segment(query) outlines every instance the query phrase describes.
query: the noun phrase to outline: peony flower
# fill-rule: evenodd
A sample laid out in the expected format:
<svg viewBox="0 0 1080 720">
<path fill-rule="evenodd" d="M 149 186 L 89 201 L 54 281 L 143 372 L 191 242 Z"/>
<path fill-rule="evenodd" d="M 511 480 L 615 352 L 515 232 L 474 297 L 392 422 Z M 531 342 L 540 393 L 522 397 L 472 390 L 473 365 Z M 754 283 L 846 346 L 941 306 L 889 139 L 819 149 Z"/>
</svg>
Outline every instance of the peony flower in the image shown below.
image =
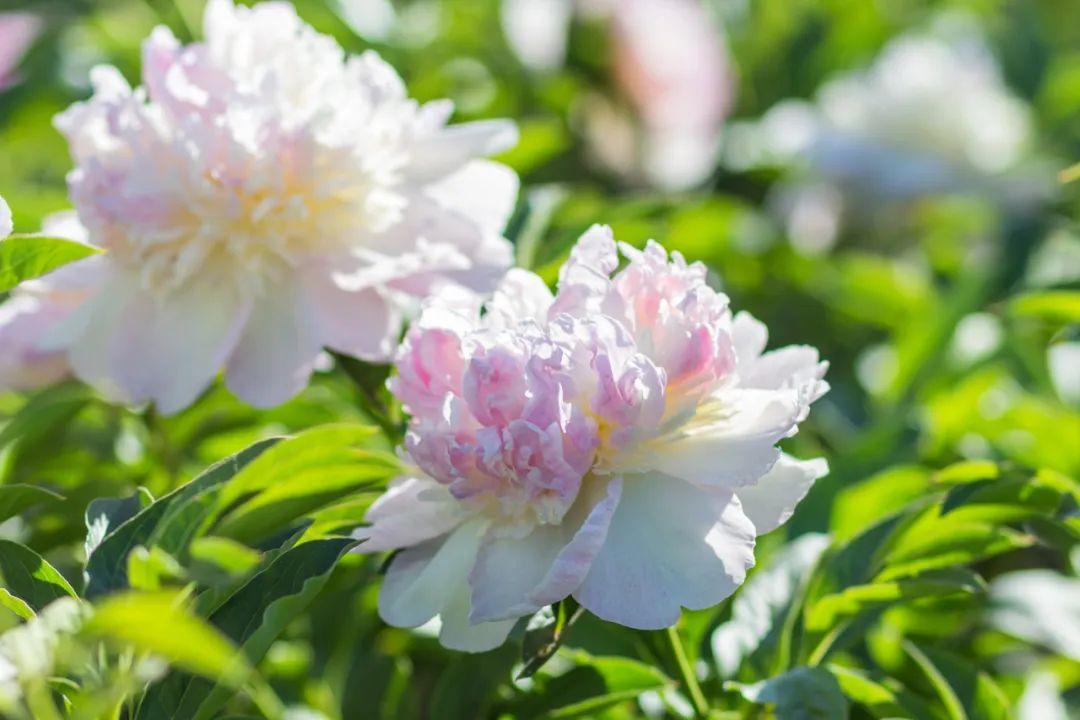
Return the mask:
<svg viewBox="0 0 1080 720">
<path fill-rule="evenodd" d="M 754 561 L 755 537 L 781 525 L 826 467 L 824 460 L 799 461 L 782 453 L 775 444 L 792 434 L 827 387 L 816 349 L 799 345 L 766 352 L 766 328 L 746 313 L 731 316 L 726 297 L 705 284 L 706 269 L 651 242 L 643 252 L 623 245 L 624 270 L 609 228 L 595 227 L 581 238 L 561 271 L 556 295 L 531 273 L 512 269 L 483 309 L 475 296 L 445 292 L 432 299 L 404 339 L 390 386 L 411 416 L 404 448 L 417 472 L 396 482 L 368 513 L 369 526 L 357 531 L 363 553 L 400 549 L 390 564 L 380 595 L 380 615 L 393 626 L 414 627 L 440 616 L 442 642 L 451 648 L 479 651 L 500 645 L 517 619 L 570 595 L 600 618 L 639 629 L 674 625 L 682 608 L 706 609 L 733 593 Z"/>
<path fill-rule="evenodd" d="M 840 74 L 822 85 L 813 101 L 786 100 L 769 110 L 760 121 L 732 128 L 728 162 L 737 168 L 765 164 L 792 165 L 802 172 L 797 182 L 783 187 L 775 202 L 787 221 L 792 238 L 801 249 L 818 252 L 829 248 L 838 234 L 842 215 L 882 209 L 883 205 L 948 192 L 1009 191 L 1020 199 L 1043 192 L 1039 172 L 1016 183 L 1001 183 L 1007 175 L 1028 174 L 1022 163 L 1032 147 L 1033 131 L 1028 107 L 1008 88 L 995 59 L 977 31 L 962 22 L 939 22 L 930 32 L 904 35 L 891 41 L 869 68 Z"/>
<path fill-rule="evenodd" d="M 277 405 L 304 387 L 323 346 L 375 362 L 391 359 L 405 313 L 434 288 L 448 283 L 488 291 L 511 262 L 510 246 L 500 234 L 516 198 L 517 176 L 505 166 L 476 158 L 502 150 L 515 141 L 514 125 L 501 120 L 446 126 L 453 107 L 445 100 L 421 105 L 409 99 L 399 75 L 373 52 L 349 58 L 334 41 L 303 24 L 290 4 L 270 2 L 246 9 L 226 0 L 211 0 L 205 14 L 205 41 L 182 47 L 166 28 L 157 28 L 143 47 L 143 87 L 132 89 L 113 67 L 93 70 L 94 97 L 57 116 L 56 124 L 69 141 L 76 167 L 69 177 L 69 191 L 92 243 L 105 249 L 106 281 L 64 330 L 71 363 L 76 375 L 124 401 L 154 400 L 161 412 L 172 413 L 191 403 L 224 365 L 227 387 L 256 407 Z"/>
<path fill-rule="evenodd" d="M 101 265 L 97 256 L 63 266 L 44 276 L 22 284 L 0 305 L 0 391 L 14 390 L 25 391 L 47 386 L 69 376 L 70 370 L 65 355 L 49 346 L 48 337 L 94 289 Z M 58 213 L 45 219 L 42 229 L 44 235 L 85 242 L 85 231 L 71 213 Z M 10 209 L 0 197 L 0 241 L 12 231 Z"/>
</svg>

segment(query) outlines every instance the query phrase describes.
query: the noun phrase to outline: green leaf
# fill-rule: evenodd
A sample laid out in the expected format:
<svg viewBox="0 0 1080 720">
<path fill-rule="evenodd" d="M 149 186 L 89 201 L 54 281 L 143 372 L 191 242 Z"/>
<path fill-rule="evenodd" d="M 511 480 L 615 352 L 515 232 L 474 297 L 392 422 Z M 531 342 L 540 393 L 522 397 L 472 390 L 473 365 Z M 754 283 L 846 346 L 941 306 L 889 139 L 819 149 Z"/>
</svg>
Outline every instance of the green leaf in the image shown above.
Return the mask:
<svg viewBox="0 0 1080 720">
<path fill-rule="evenodd" d="M 30 397 L 8 422 L 0 433 L 0 450 L 17 441 L 33 441 L 45 435 L 68 420 L 83 408 L 93 397 L 92 391 L 84 385 L 73 383 L 66 383 L 47 388 Z"/>
<path fill-rule="evenodd" d="M 326 583 L 330 573 L 341 554 L 355 542 L 349 539 L 328 539 L 309 542 L 292 548 L 276 557 L 263 569 L 254 575 L 210 615 L 210 622 L 228 638 L 242 648 L 244 654 L 253 666 L 260 660 L 288 623 L 300 615 Z M 138 718 L 170 717 L 176 719 L 211 718 L 232 695 L 228 687 L 219 687 L 206 680 L 174 672 L 150 689 L 143 700 Z"/>
<path fill-rule="evenodd" d="M 439 676 L 431 697 L 431 708 L 437 708 L 438 718 L 448 720 L 470 720 L 491 715 L 488 711 L 496 695 L 496 690 L 509 676 L 518 653 L 511 644 L 505 644 L 496 650 L 478 654 L 457 653 Z"/>
<path fill-rule="evenodd" d="M 359 449 L 357 445 L 370 441 L 376 431 L 372 428 L 360 426 L 328 426 L 306 432 L 286 441 L 224 488 L 218 502 L 221 507 L 249 493 L 255 493 L 226 514 L 214 528 L 215 534 L 243 541 L 255 541 L 279 532 L 293 522 L 317 510 L 364 489 L 380 492 L 389 480 L 401 473 L 400 462 L 387 452 Z"/>
<path fill-rule="evenodd" d="M 0 241 L 0 292 L 7 292 L 20 283 L 46 274 L 66 264 L 100 253 L 99 249 L 86 244 L 60 238 L 55 238 L 36 235 L 12 235 Z"/>
<path fill-rule="evenodd" d="M 176 544 L 164 542 L 157 526 L 165 519 L 188 518 L 183 512 L 190 500 L 209 488 L 222 484 L 234 476 L 251 461 L 277 442 L 277 439 L 269 439 L 255 444 L 213 466 L 192 481 L 156 501 L 108 533 L 88 559 L 85 570 L 87 580 L 85 591 L 87 597 L 94 598 L 109 592 L 127 587 L 127 556 L 135 546 L 157 544 L 171 554 Z M 178 521 L 169 525 L 185 536 L 196 531 L 190 527 L 182 527 Z"/>
<path fill-rule="evenodd" d="M 1015 298 L 1010 302 L 1010 311 L 1015 315 L 1025 317 L 1037 317 L 1060 323 L 1075 323 L 1080 322 L 1080 292 L 1068 290 L 1032 292 Z"/>
<path fill-rule="evenodd" d="M 855 669 L 834 664 L 829 664 L 828 669 L 837 680 L 844 695 L 853 702 L 863 706 L 876 718 L 888 718 L 909 717 L 915 720 L 935 720 L 935 716 L 922 700 L 900 686 L 896 679 L 872 677 Z"/>
<path fill-rule="evenodd" d="M 958 657 L 936 648 L 924 647 L 905 639 L 901 643 L 904 650 L 925 674 L 941 700 L 951 720 L 1007 720 L 1012 717 L 1009 699 L 987 674 Z"/>
<path fill-rule="evenodd" d="M 817 667 L 799 667 L 772 679 L 748 685 L 728 682 L 725 686 L 739 691 L 745 699 L 757 704 L 770 705 L 777 720 L 842 720 L 848 717 L 848 704 L 835 677 L 824 669 Z"/>
<path fill-rule="evenodd" d="M 852 616 L 867 610 L 879 608 L 900 601 L 934 598 L 945 598 L 960 595 L 971 595 L 982 592 L 986 585 L 978 575 L 963 569 L 929 571 L 916 577 L 895 581 L 886 581 L 850 587 L 838 593 L 825 596 L 816 601 L 807 611 L 805 620 L 807 628 L 813 631 L 824 631 L 834 626 L 838 620 Z"/>
<path fill-rule="evenodd" d="M 23 484 L 11 484 L 9 485 L 0 485 L 0 522 L 25 512 L 31 508 L 43 503 L 50 503 L 65 500 L 62 495 L 38 486 Z"/>
<path fill-rule="evenodd" d="M 139 490 L 125 498 L 98 498 L 91 501 L 87 506 L 85 513 L 85 522 L 87 529 L 85 544 L 86 557 L 90 558 L 101 543 L 113 530 L 134 516 L 153 500 L 147 491 Z"/>
<path fill-rule="evenodd" d="M 214 566 L 228 574 L 233 575 L 247 573 L 256 567 L 261 559 L 260 553 L 244 545 L 226 538 L 211 536 L 194 539 L 190 547 L 189 553 L 191 560 Z"/>
<path fill-rule="evenodd" d="M 899 511 L 909 502 L 924 494 L 930 486 L 930 472 L 920 466 L 898 466 L 890 468 L 845 489 L 837 496 L 832 514 L 832 530 L 838 540 L 847 540 L 887 515 Z"/>
<path fill-rule="evenodd" d="M 216 629 L 187 610 L 183 605 L 181 595 L 171 592 L 126 592 L 113 595 L 99 604 L 84 629 L 89 635 L 109 639 L 119 644 L 159 656 L 177 667 L 234 687 L 240 686 L 250 674 L 250 668 L 235 646 Z"/>
<path fill-rule="evenodd" d="M 16 542 L 0 539 L 0 573 L 3 577 L 4 586 L 16 597 L 23 601 L 34 611 L 39 611 L 55 599 L 67 596 L 75 597 L 76 593 L 60 573 L 34 551 Z"/>
<path fill-rule="evenodd" d="M 884 568 L 877 577 L 880 582 L 922 573 L 928 570 L 967 564 L 1016 549 L 1030 546 L 1034 542 L 1030 536 L 985 522 L 972 522 L 959 517 L 946 516 L 938 517 L 931 513 L 906 529 L 902 536 L 897 539 L 883 562 Z"/>
<path fill-rule="evenodd" d="M 596 717 L 601 710 L 616 704 L 633 700 L 646 691 L 662 689 L 673 685 L 672 681 L 654 667 L 628 658 L 593 656 L 580 652 L 566 654 L 577 666 L 563 674 L 543 681 L 539 691 L 528 695 L 515 707 L 515 718 L 563 718 Z M 543 675 L 536 675 L 535 679 L 540 681 Z"/>
<path fill-rule="evenodd" d="M 522 644 L 522 669 L 516 674 L 518 679 L 531 677 L 549 660 L 554 656 L 565 640 L 567 632 L 582 615 L 585 610 L 569 599 L 556 603 L 554 613 L 551 606 L 544 607 L 530 618 L 526 628 Z"/>
<path fill-rule="evenodd" d="M 768 566 L 754 573 L 735 597 L 732 606 L 731 619 L 717 627 L 711 638 L 711 646 L 720 677 L 731 678 L 735 676 L 743 662 L 764 647 L 777 644 L 792 605 L 799 603 L 800 590 L 830 543 L 827 535 L 807 534 L 796 539 L 771 558 Z"/>
<path fill-rule="evenodd" d="M 172 580 L 183 580 L 186 576 L 186 572 L 174 558 L 158 546 L 153 546 L 149 549 L 138 545 L 128 556 L 128 579 L 131 587 L 138 590 L 155 591 L 160 590 L 165 582 Z"/>
</svg>

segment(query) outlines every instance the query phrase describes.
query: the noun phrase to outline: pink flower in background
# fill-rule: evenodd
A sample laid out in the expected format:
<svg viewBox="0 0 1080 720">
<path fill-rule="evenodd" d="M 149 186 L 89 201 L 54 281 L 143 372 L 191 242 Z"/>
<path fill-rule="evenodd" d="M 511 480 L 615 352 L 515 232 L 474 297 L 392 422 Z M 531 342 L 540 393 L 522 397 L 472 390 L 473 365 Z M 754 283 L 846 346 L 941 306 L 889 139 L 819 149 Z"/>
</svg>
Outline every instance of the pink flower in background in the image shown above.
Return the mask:
<svg viewBox="0 0 1080 720">
<path fill-rule="evenodd" d="M 511 251 L 501 232 L 516 199 L 517 176 L 507 167 L 477 158 L 500 151 L 515 142 L 515 126 L 502 120 L 446 126 L 453 109 L 447 100 L 420 105 L 409 98 L 398 74 L 373 52 L 349 58 L 334 41 L 303 24 L 289 3 L 264 3 L 248 10 L 227 0 L 212 0 L 206 8 L 205 41 L 182 47 L 166 28 L 157 28 L 143 47 L 143 87 L 132 89 L 113 67 L 98 67 L 93 71 L 94 96 L 59 115 L 55 123 L 68 139 L 77 168 L 68 176 L 71 195 L 91 242 L 104 248 L 105 283 L 65 326 L 62 333 L 75 374 L 122 401 L 154 400 L 161 412 L 172 413 L 190 404 L 224 366 L 227 385 L 241 398 L 258 407 L 279 404 L 304 387 L 323 347 L 378 362 L 391 358 L 404 316 L 428 293 L 445 284 L 489 291 L 511 262 Z"/>
<path fill-rule="evenodd" d="M 716 164 L 720 130 L 730 110 L 734 88 L 733 72 L 722 29 L 700 0 L 622 0 L 616 7 L 613 17 L 614 76 L 637 110 L 643 124 L 640 153 L 644 173 L 651 182 L 666 187 L 679 188 L 694 185 L 707 177 Z"/>
<path fill-rule="evenodd" d="M 12 13 L 0 13 L 0 92 L 18 81 L 17 68 L 23 57 L 41 31 L 41 19 L 28 13 L 10 12 Z"/>
<path fill-rule="evenodd" d="M 94 289 L 100 267 L 99 257 L 92 257 L 60 268 L 42 277 L 22 284 L 0 305 L 0 391 L 37 389 L 56 382 L 68 376 L 70 371 L 65 354 L 49 346 L 49 336 Z M 43 234 L 85 242 L 85 232 L 71 213 L 60 213 L 46 218 L 42 228 Z M 0 197 L 0 240 L 10 234 L 12 228 L 10 210 Z"/>
<path fill-rule="evenodd" d="M 747 314 L 730 315 L 726 297 L 706 286 L 705 269 L 651 242 L 643 252 L 623 246 L 626 268 L 616 272 L 620 260 L 609 229 L 596 226 L 582 237 L 561 272 L 555 296 L 535 274 L 512 269 L 483 310 L 475 296 L 446 292 L 431 300 L 401 347 L 391 388 L 412 416 L 404 447 L 419 471 L 395 484 L 367 515 L 370 526 L 358 531 L 363 552 L 403 549 L 391 562 L 380 596 L 380 613 L 389 624 L 413 628 L 439 615 L 444 645 L 479 651 L 500 645 L 517 619 L 570 594 L 600 618 L 637 628 L 661 628 L 675 623 L 682 608 L 709 608 L 735 591 L 753 562 L 754 538 L 784 522 L 815 479 L 827 472 L 824 460 L 799 461 L 780 453 L 775 444 L 796 432 L 811 403 L 828 390 L 816 349 L 799 345 L 765 353 L 766 328 Z"/>
<path fill-rule="evenodd" d="M 727 50 L 724 29 L 701 0 L 502 0 L 501 13 L 503 31 L 511 48 L 525 64 L 536 71 L 552 71 L 564 63 L 570 25 L 575 15 L 607 22 L 611 28 L 613 74 L 618 90 L 630 100 L 634 114 L 599 94 L 588 95 L 580 106 L 583 129 L 593 157 L 604 166 L 630 179 L 673 190 L 694 186 L 707 178 L 716 165 L 721 128 L 731 108 L 735 85 L 732 59 Z"/>
</svg>

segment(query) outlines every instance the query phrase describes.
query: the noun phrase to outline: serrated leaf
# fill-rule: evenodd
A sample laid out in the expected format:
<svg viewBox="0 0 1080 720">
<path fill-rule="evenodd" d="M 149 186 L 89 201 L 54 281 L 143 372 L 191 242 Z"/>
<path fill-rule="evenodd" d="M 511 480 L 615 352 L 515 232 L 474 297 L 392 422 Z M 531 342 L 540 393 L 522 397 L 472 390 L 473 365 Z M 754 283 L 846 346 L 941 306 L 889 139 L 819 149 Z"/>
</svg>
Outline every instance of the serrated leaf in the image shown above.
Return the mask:
<svg viewBox="0 0 1080 720">
<path fill-rule="evenodd" d="M 184 608 L 181 595 L 173 592 L 125 592 L 113 595 L 96 606 L 93 615 L 83 629 L 92 636 L 109 639 L 121 645 L 162 657 L 172 665 L 233 687 L 242 684 L 252 671 L 244 657 L 222 633 Z"/>
<path fill-rule="evenodd" d="M 0 573 L 3 577 L 4 586 L 16 597 L 23 601 L 34 611 L 39 611 L 54 600 L 63 597 L 76 597 L 76 593 L 60 573 L 34 551 L 16 542 L 0 539 Z"/>
<path fill-rule="evenodd" d="M 12 235 L 0 241 L 0 292 L 7 292 L 22 282 L 44 275 L 62 266 L 100 253 L 99 249 L 89 245 L 65 239 L 35 235 Z"/>
<path fill-rule="evenodd" d="M 832 674 L 820 667 L 800 667 L 768 680 L 752 684 L 726 683 L 725 687 L 736 689 L 748 700 L 753 703 L 772 706 L 776 720 L 842 720 L 848 717 L 848 705 L 839 684 Z"/>
</svg>

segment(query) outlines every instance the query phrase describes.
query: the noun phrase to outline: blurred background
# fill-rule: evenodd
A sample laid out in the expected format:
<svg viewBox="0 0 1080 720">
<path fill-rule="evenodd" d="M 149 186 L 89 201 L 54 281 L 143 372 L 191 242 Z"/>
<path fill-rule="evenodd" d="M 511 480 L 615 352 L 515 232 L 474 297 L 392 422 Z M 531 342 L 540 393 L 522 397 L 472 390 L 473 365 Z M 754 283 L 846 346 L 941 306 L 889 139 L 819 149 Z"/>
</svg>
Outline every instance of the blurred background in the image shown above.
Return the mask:
<svg viewBox="0 0 1080 720">
<path fill-rule="evenodd" d="M 831 363 L 829 392 L 787 449 L 800 457 L 826 456 L 832 468 L 779 536 L 819 532 L 850 534 L 917 493 L 919 473 L 965 459 L 987 459 L 1080 476 L 1080 50 L 1077 0 L 296 0 L 300 16 L 353 53 L 374 48 L 398 69 L 416 99 L 452 98 L 459 120 L 507 116 L 520 121 L 521 143 L 501 158 L 522 176 L 520 207 L 507 233 L 516 243 L 518 262 L 552 281 L 572 242 L 593 222 L 609 223 L 619 239 L 637 245 L 652 237 L 710 267 L 714 284 L 769 325 L 772 345 L 810 343 Z M 271 412 L 246 409 L 220 388 L 179 417 L 164 419 L 113 408 L 68 385 L 42 400 L 51 411 L 15 444 L 0 435 L 3 482 L 46 482 L 81 502 L 146 486 L 156 495 L 259 437 L 364 414 L 369 397 L 339 369 L 326 372 L 302 396 Z M 70 166 L 64 141 L 51 125 L 53 114 L 89 94 L 88 71 L 98 63 L 114 64 L 137 85 L 141 42 L 156 24 L 168 24 L 183 42 L 201 37 L 202 0 L 0 0 L 0 191 L 14 210 L 16 230 L 35 231 L 47 214 L 68 208 L 63 177 Z M 402 632 L 382 629 L 373 612 L 375 567 L 356 561 L 337 573 L 316 607 L 265 660 L 270 677 L 306 702 L 354 717 L 407 717 L 419 714 L 432 695 L 471 718 L 485 671 Z M 1035 550 L 1003 556 L 985 574 L 1052 565 L 1059 583 L 1051 594 L 1072 604 L 1060 632 L 1072 639 L 1054 649 L 1056 682 L 1063 692 L 1080 682 L 1080 615 L 1074 554 L 1050 557 Z M 52 509 L 8 529 L 68 569 L 77 568 L 83 518 Z M 1005 672 L 1007 693 L 1019 698 L 1036 657 Z M 381 370 L 353 366 L 372 393 L 378 394 Z M 921 631 L 946 636 L 959 630 L 956 618 Z M 0 397 L 0 413 L 13 414 L 25 398 Z M 969 652 L 995 654 L 994 643 L 974 644 Z M 761 557 L 785 538 L 764 538 Z M 344 601 L 356 610 L 346 617 L 334 608 Z"/>
</svg>

